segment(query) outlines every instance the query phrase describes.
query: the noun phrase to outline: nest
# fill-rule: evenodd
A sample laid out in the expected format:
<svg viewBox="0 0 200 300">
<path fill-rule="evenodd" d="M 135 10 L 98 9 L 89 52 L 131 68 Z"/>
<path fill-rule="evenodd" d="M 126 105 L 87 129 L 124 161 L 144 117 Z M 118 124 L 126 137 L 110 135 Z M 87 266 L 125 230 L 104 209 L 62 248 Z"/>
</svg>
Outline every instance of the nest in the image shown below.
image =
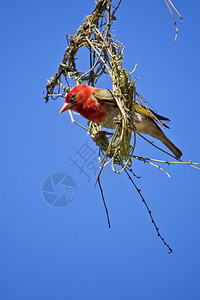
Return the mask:
<svg viewBox="0 0 200 300">
<path fill-rule="evenodd" d="M 123 65 L 124 54 L 125 46 L 120 42 L 116 38 L 112 33 L 111 28 L 116 19 L 116 13 L 122 1 L 121 0 L 114 6 L 111 0 L 98 0 L 93 13 L 85 18 L 75 34 L 70 35 L 66 35 L 68 45 L 65 51 L 63 59 L 58 68 L 58 70 L 54 76 L 47 81 L 45 98 L 46 103 L 51 99 L 55 100 L 66 95 L 73 86 L 78 84 L 85 83 L 94 87 L 102 76 L 106 76 L 112 83 L 113 95 L 118 106 L 120 113 L 116 121 L 116 127 L 112 135 L 108 136 L 107 132 L 102 131 L 100 126 L 92 122 L 88 122 L 88 129 L 75 121 L 71 111 L 69 111 L 72 121 L 87 130 L 99 148 L 99 158 L 102 165 L 97 180 L 99 184 L 107 215 L 108 223 L 110 228 L 110 223 L 108 213 L 103 194 L 103 190 L 100 183 L 100 176 L 101 172 L 106 165 L 111 163 L 114 172 L 120 173 L 125 170 L 129 178 L 137 190 L 148 211 L 149 215 L 158 235 L 171 253 L 173 251 L 161 235 L 156 225 L 149 208 L 139 189 L 135 184 L 130 175 L 133 174 L 131 167 L 134 159 L 148 163 L 163 171 L 169 176 L 167 172 L 160 167 L 159 163 L 172 164 L 186 164 L 198 169 L 199 163 L 188 162 L 184 162 L 180 160 L 171 162 L 134 155 L 134 151 L 136 143 L 136 134 L 134 126 L 133 117 L 135 109 L 140 111 L 145 107 L 146 113 L 158 122 L 162 127 L 166 125 L 159 120 L 146 105 L 144 99 L 140 96 L 136 90 L 136 79 L 133 75 L 137 65 L 133 66 L 133 70 L 129 72 Z M 83 72 L 77 68 L 77 64 L 79 56 L 79 50 L 83 48 L 87 50 L 89 61 L 89 67 L 87 71 Z M 176 31 L 175 38 L 176 41 L 178 31 L 175 19 L 171 9 L 174 9 L 181 19 L 183 19 L 170 0 L 164 0 L 173 18 Z M 116 166 L 120 166 L 120 170 L 116 170 Z M 158 150 L 165 151 L 154 145 Z M 152 143 L 143 137 L 147 142 Z M 168 153 L 172 157 L 177 158 L 172 155 Z"/>
</svg>

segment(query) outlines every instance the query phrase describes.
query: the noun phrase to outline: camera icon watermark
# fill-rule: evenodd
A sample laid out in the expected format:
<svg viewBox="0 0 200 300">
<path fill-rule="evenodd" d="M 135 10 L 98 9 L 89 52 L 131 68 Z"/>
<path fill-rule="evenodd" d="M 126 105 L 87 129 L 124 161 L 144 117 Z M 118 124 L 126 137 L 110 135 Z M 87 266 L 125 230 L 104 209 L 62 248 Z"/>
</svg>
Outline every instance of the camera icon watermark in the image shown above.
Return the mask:
<svg viewBox="0 0 200 300">
<path fill-rule="evenodd" d="M 75 180 L 69 175 L 65 173 L 59 172 L 57 172 L 47 177 L 44 182 L 42 188 L 42 194 L 45 201 L 50 205 L 54 207 L 64 207 L 71 203 L 75 198 L 77 193 L 77 186 Z"/>
</svg>

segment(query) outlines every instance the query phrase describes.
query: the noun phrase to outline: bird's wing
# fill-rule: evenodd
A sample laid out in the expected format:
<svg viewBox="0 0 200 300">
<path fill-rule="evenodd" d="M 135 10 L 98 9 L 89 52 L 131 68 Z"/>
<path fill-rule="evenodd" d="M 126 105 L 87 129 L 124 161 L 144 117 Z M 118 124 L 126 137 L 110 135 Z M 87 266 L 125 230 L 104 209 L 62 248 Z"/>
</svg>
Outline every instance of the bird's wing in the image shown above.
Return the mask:
<svg viewBox="0 0 200 300">
<path fill-rule="evenodd" d="M 143 114 L 150 117 L 151 118 L 155 119 L 155 117 L 160 120 L 162 120 L 166 122 L 167 122 L 171 121 L 169 119 L 154 112 L 153 110 L 149 109 L 148 109 L 142 105 L 140 105 L 137 101 L 135 104 L 135 108 L 136 112 Z"/>
<path fill-rule="evenodd" d="M 157 119 L 165 122 L 162 122 L 164 126 L 164 127 L 169 128 L 165 123 L 169 122 L 170 121 L 169 119 L 154 112 L 153 110 L 149 109 L 148 109 L 142 105 L 140 105 L 136 100 L 135 105 L 135 112 L 139 113 L 148 117 L 155 120 Z M 117 105 L 113 94 L 111 90 L 107 89 L 97 89 L 99 90 L 95 91 L 93 95 L 99 100 L 110 105 Z"/>
<path fill-rule="evenodd" d="M 95 91 L 93 95 L 98 99 L 96 100 L 99 100 L 106 103 L 106 104 L 115 105 L 115 106 L 117 105 L 113 94 L 111 90 L 107 89 L 97 89 L 99 90 Z"/>
<path fill-rule="evenodd" d="M 152 110 L 151 109 L 147 109 L 147 108 L 141 105 L 137 102 L 135 102 L 135 111 L 152 119 L 156 121 L 160 120 L 164 128 L 170 128 L 165 124 L 170 121 L 169 119 L 156 113 Z"/>
</svg>

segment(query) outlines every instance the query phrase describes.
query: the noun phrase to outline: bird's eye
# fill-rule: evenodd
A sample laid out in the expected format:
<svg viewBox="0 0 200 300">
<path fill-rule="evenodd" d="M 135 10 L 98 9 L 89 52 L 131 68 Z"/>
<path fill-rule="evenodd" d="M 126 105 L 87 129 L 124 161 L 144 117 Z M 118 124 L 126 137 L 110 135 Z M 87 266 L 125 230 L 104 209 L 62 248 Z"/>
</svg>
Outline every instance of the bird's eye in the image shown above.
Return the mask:
<svg viewBox="0 0 200 300">
<path fill-rule="evenodd" d="M 76 98 L 76 94 L 72 94 L 70 97 L 70 98 L 69 102 L 72 103 L 74 102 Z"/>
</svg>

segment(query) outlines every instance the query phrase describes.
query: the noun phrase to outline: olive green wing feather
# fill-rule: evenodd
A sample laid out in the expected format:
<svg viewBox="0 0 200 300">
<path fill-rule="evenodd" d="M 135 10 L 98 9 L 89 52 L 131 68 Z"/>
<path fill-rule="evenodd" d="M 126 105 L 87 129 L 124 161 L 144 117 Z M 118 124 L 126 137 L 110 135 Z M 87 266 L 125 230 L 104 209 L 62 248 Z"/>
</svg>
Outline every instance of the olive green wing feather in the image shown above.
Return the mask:
<svg viewBox="0 0 200 300">
<path fill-rule="evenodd" d="M 137 102 L 135 102 L 135 111 L 144 115 L 150 118 L 156 120 L 154 121 L 158 121 L 155 119 L 158 119 L 160 121 L 165 121 L 163 122 L 162 122 L 164 126 L 164 127 L 169 128 L 165 123 L 169 122 L 170 120 L 167 118 L 156 113 L 152 110 L 151 109 L 147 109 L 147 108 L 141 105 Z"/>
<path fill-rule="evenodd" d="M 113 94 L 111 90 L 107 89 L 97 89 L 99 90 L 95 91 L 93 95 L 98 99 L 96 100 L 99 100 L 108 104 L 113 105 L 117 105 Z"/>
<path fill-rule="evenodd" d="M 169 122 L 170 121 L 169 119 L 154 112 L 153 110 L 149 109 L 148 109 L 142 105 L 141 105 L 136 101 L 134 105 L 135 105 L 135 112 L 139 113 L 148 117 L 155 120 L 157 119 L 160 121 L 164 121 L 163 124 L 164 126 L 168 128 L 168 127 L 165 123 Z M 97 89 L 99 90 L 95 91 L 94 96 L 99 100 L 110 105 L 114 105 L 117 106 L 112 90 L 106 89 Z"/>
</svg>

